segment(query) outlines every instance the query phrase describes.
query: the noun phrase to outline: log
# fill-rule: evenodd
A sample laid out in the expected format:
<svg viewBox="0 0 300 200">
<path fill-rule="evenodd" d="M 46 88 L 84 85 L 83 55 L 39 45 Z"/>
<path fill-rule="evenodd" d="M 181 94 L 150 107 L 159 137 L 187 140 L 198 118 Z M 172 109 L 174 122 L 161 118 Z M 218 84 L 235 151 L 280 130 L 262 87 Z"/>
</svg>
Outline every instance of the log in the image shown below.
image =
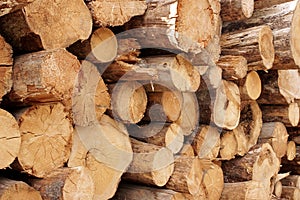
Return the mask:
<svg viewBox="0 0 300 200">
<path fill-rule="evenodd" d="M 272 147 L 278 158 L 282 158 L 285 154 L 286 156 L 288 141 L 288 134 L 286 128 L 283 123 L 279 122 L 272 122 L 268 123 L 263 123 L 262 127 L 261 132 L 258 139 L 258 144 L 263 143 L 269 143 Z"/>
<path fill-rule="evenodd" d="M 17 121 L 16 120 L 11 114 L 4 110 L 0 109 L 0 119 L 1 123 L 0 136 L 1 155 L 0 156 L 1 159 L 0 164 L 0 169 L 2 169 L 8 167 L 14 161 L 18 154 L 20 149 L 21 141 L 21 137 Z"/>
<path fill-rule="evenodd" d="M 166 189 L 160 189 L 149 187 L 142 186 L 129 184 L 121 184 L 118 189 L 117 193 L 115 195 L 112 199 L 113 200 L 123 200 L 127 199 L 134 200 L 150 200 L 148 199 L 155 200 L 162 200 L 160 199 L 169 200 L 185 200 L 185 196 L 181 193 Z"/>
<path fill-rule="evenodd" d="M 246 58 L 242 56 L 234 56 L 229 55 L 225 56 L 222 56 L 217 63 L 217 66 L 221 68 L 222 68 L 222 75 L 223 79 L 230 80 L 242 79 L 243 78 L 247 75 L 248 67 Z"/>
<path fill-rule="evenodd" d="M 262 115 L 264 123 L 265 122 L 272 122 L 279 121 L 283 123 L 286 127 L 290 127 L 297 126 L 299 122 L 299 110 L 298 104 L 293 103 L 289 105 L 273 105 L 275 106 L 267 105 L 261 106 L 261 108 L 263 115 Z M 298 112 L 294 112 L 297 111 L 298 111 Z"/>
<path fill-rule="evenodd" d="M 0 64 L 1 68 L 3 66 L 12 66 L 13 64 L 13 60 L 12 55 L 13 57 L 13 51 L 11 45 L 6 42 L 4 38 L 0 35 Z M 1 14 L 1 10 L 0 12 Z"/>
<path fill-rule="evenodd" d="M 199 115 L 199 108 L 198 104 L 197 99 L 194 93 L 182 93 L 183 97 L 183 102 L 181 112 L 179 118 L 174 122 L 176 123 L 180 126 L 182 130 L 184 135 L 187 136 L 191 134 L 196 129 L 198 125 Z"/>
<path fill-rule="evenodd" d="M 196 133 L 191 136 L 191 137 L 192 142 L 191 143 L 193 148 L 196 155 L 197 156 L 202 159 L 207 159 L 212 160 L 216 159 L 219 153 L 220 145 L 220 130 L 218 130 L 218 128 L 210 126 L 205 125 L 201 125 L 196 132 Z"/>
<path fill-rule="evenodd" d="M 92 126 L 82 127 L 76 126 L 73 136 L 72 149 L 68 163 L 68 167 L 73 167 L 84 166 L 90 172 L 94 186 L 94 200 L 103 199 L 109 199 L 115 194 L 122 175 L 125 172 L 132 160 L 133 155 L 128 134 L 126 129 L 123 124 L 117 122 L 105 115 L 104 114 L 98 124 Z"/>
<path fill-rule="evenodd" d="M 115 60 L 119 61 L 123 61 L 129 63 L 135 63 L 141 60 L 137 57 L 142 53 L 140 51 L 141 47 L 139 43 L 133 38 L 118 38 L 118 43 L 117 56 Z"/>
<path fill-rule="evenodd" d="M 282 185 L 281 181 L 279 181 L 275 183 L 273 194 L 277 197 L 280 198 L 282 193 Z"/>
<path fill-rule="evenodd" d="M 48 49 L 63 48 L 67 47 L 78 40 L 84 40 L 88 38 L 92 30 L 92 19 L 88 9 L 82 0 L 78 0 L 70 2 L 66 0 L 60 0 L 55 3 L 45 0 L 35 1 L 28 5 L 22 9 L 4 16 L 0 20 L 0 32 L 14 48 L 18 53 L 23 51 L 28 52 L 38 51 L 44 49 Z"/>
<path fill-rule="evenodd" d="M 238 145 L 237 140 L 233 131 L 227 131 L 221 135 L 220 140 L 220 158 L 223 160 L 230 160 L 236 157 L 234 156 L 238 154 Z"/>
<path fill-rule="evenodd" d="M 25 6 L 34 1 L 35 0 L 26 0 L 22 1 L 14 0 L 5 0 L 0 3 L 1 10 L 0 8 L 0 17 L 9 13 L 14 12 L 17 10 L 21 9 Z"/>
<path fill-rule="evenodd" d="M 174 190 L 179 192 L 186 193 L 193 195 L 197 195 L 200 191 L 201 183 L 203 177 L 203 173 L 200 160 L 196 157 L 193 158 L 189 157 L 177 157 L 175 160 L 174 167 L 174 171 L 166 185 L 166 188 Z"/>
<path fill-rule="evenodd" d="M 287 186 L 283 186 L 282 189 L 282 193 L 281 198 L 283 198 L 293 200 L 299 200 L 300 198 L 300 189 L 295 187 Z"/>
<path fill-rule="evenodd" d="M 21 181 L 10 180 L 5 178 L 1 178 L 0 181 L 0 198 L 1 200 L 12 199 L 25 199 L 38 200 L 42 200 L 42 198 L 39 192 L 25 183 Z"/>
<path fill-rule="evenodd" d="M 80 126 L 87 126 L 98 122 L 104 113 L 110 106 L 110 98 L 109 94 L 107 90 L 108 90 L 95 65 L 87 61 L 82 61 L 80 70 L 76 78 L 72 96 L 72 111 L 74 124 Z"/>
<path fill-rule="evenodd" d="M 296 153 L 297 148 L 296 150 L 296 145 L 294 141 L 290 141 L 287 143 L 287 147 L 286 156 L 287 160 L 291 161 L 295 159 L 296 155 L 297 151 Z"/>
<path fill-rule="evenodd" d="M 254 0 L 254 8 L 257 9 L 265 8 L 270 7 L 274 5 L 282 4 L 283 3 L 292 1 L 294 0 L 266 0 L 268 1 L 264 0 Z"/>
<path fill-rule="evenodd" d="M 255 71 L 250 71 L 245 78 L 240 80 L 237 80 L 237 83 L 239 87 L 241 99 L 243 101 L 251 100 L 255 100 L 259 98 L 262 89 L 261 80 L 257 72 Z"/>
<path fill-rule="evenodd" d="M 293 59 L 294 59 L 296 66 L 297 64 L 299 68 L 300 66 L 300 60 L 299 47 L 298 43 L 299 39 L 299 28 L 300 18 L 299 14 L 300 8 L 300 3 L 298 2 L 297 1 L 297 5 L 294 11 L 294 12 L 291 24 L 290 39 L 291 50 Z"/>
<path fill-rule="evenodd" d="M 144 15 L 133 18 L 130 22 L 126 24 L 126 29 L 132 29 L 129 33 L 137 38 L 142 47 L 147 48 L 155 48 L 166 49 L 181 50 L 185 52 L 192 52 L 199 53 L 203 47 L 207 47 L 211 43 L 218 31 L 220 32 L 220 19 L 219 15 L 220 11 L 220 2 L 212 0 L 214 1 L 203 0 L 199 1 L 195 0 L 191 1 L 180 1 L 176 0 L 170 1 L 165 0 L 161 1 L 152 0 L 147 2 L 147 9 Z M 206 24 L 206 30 L 202 28 L 203 24 Z"/>
<path fill-rule="evenodd" d="M 240 93 L 238 87 L 235 83 L 228 81 L 223 80 L 222 83 L 218 89 L 217 87 L 216 94 L 216 98 L 214 102 L 213 103 L 212 119 L 215 124 L 219 127 L 231 130 L 237 127 L 239 122 L 240 116 Z"/>
<path fill-rule="evenodd" d="M 12 74 L 13 72 L 12 67 L 2 67 L 0 66 L 0 97 L 0 102 L 2 101 L 2 97 L 10 92 L 11 89 L 13 84 L 12 78 Z"/>
<path fill-rule="evenodd" d="M 147 98 L 145 90 L 142 85 L 139 82 L 135 81 L 130 81 L 126 82 L 119 82 L 112 87 L 109 86 L 109 90 L 111 97 L 111 106 L 112 116 L 117 119 L 122 121 L 125 123 L 136 123 L 140 121 L 144 116 L 144 114 L 146 110 L 147 102 Z"/>
<path fill-rule="evenodd" d="M 142 119 L 145 121 L 153 121 L 172 122 L 176 121 L 179 117 L 182 109 L 183 98 L 181 92 L 174 90 L 172 90 L 166 89 L 166 91 L 158 92 L 147 92 L 147 100 L 148 98 L 147 109 L 145 115 L 146 116 Z"/>
<path fill-rule="evenodd" d="M 63 49 L 57 49 L 53 50 L 47 50 L 23 55 L 15 58 L 13 69 L 13 87 L 9 97 L 11 102 L 29 105 L 37 103 L 51 102 L 62 101 L 66 104 L 65 102 L 70 101 L 76 77 L 80 68 L 80 64 L 77 58 Z"/>
<path fill-rule="evenodd" d="M 221 55 L 229 55 L 242 56 L 246 58 L 248 63 L 248 70 L 255 70 L 260 69 L 266 70 L 271 69 L 273 65 L 275 53 L 274 54 L 273 38 L 273 34 L 270 26 L 266 25 L 256 26 L 251 28 L 240 30 L 235 31 L 222 34 L 220 43 L 221 43 L 222 50 Z"/>
<path fill-rule="evenodd" d="M 98 27 L 111 26 L 120 26 L 124 24 L 129 21 L 132 17 L 145 14 L 144 13 L 147 8 L 146 2 L 141 0 L 128 0 L 124 1 L 114 0 L 110 1 L 100 0 L 96 0 L 94 1 L 89 1 L 88 0 L 87 5 L 91 12 L 93 19 L 94 25 Z"/>
<path fill-rule="evenodd" d="M 287 172 L 291 171 L 292 174 L 294 174 L 298 175 L 300 171 L 299 165 L 300 161 L 300 155 L 299 157 L 300 147 L 298 146 L 296 146 L 296 148 L 294 152 L 294 158 L 289 160 L 287 157 L 283 157 L 281 161 L 282 165 L 281 170 L 283 172 Z"/>
<path fill-rule="evenodd" d="M 236 158 L 232 160 L 223 162 L 222 167 L 225 179 L 224 178 L 225 182 L 232 182 L 247 181 L 251 180 L 255 181 L 259 181 L 270 188 L 270 182 L 271 178 L 276 176 L 279 170 L 280 164 L 279 160 L 276 155 L 271 146 L 267 143 L 263 144 L 259 144 L 252 147 L 247 154 L 242 157 Z"/>
<path fill-rule="evenodd" d="M 298 175 L 290 175 L 285 178 L 281 180 L 283 186 L 290 186 L 295 187 L 299 189 L 300 189 L 300 176 Z"/>
<path fill-rule="evenodd" d="M 221 14 L 220 12 L 223 21 L 235 21 L 242 20 L 248 18 L 249 18 L 252 16 L 254 9 L 254 0 L 233 0 L 235 1 L 227 0 L 221 0 Z"/>
<path fill-rule="evenodd" d="M 83 167 L 77 167 L 75 168 L 63 168 L 55 170 L 51 172 L 43 179 L 29 179 L 29 184 L 35 189 L 40 192 L 41 196 L 42 196 L 43 200 L 60 199 L 66 200 L 81 199 L 92 199 L 94 194 L 94 187 L 93 180 L 88 170 Z"/>
<path fill-rule="evenodd" d="M 295 70 L 278 70 L 278 85 L 280 93 L 282 94 L 288 103 L 290 103 L 294 102 L 295 99 L 300 99 L 300 91 L 299 87 L 296 86 L 299 84 L 300 84 L 300 75 L 298 71 L 298 70 L 293 69 Z"/>
<path fill-rule="evenodd" d="M 69 113 L 64 110 L 65 109 L 63 105 L 59 103 L 44 105 L 38 105 L 23 109 L 15 113 L 20 128 L 21 136 L 21 145 L 17 160 L 13 163 L 12 167 L 25 172 L 36 177 L 43 177 L 53 170 L 63 166 L 68 159 L 69 158 L 71 138 L 73 130 L 72 124 L 68 118 Z"/>
<path fill-rule="evenodd" d="M 150 123 L 152 124 L 141 126 L 133 125 L 128 127 L 128 131 L 130 135 L 136 138 L 141 141 L 159 146 L 166 147 L 171 150 L 173 154 L 174 154 L 178 153 L 181 149 L 183 145 L 184 140 L 184 136 L 180 126 L 175 123 Z"/>
<path fill-rule="evenodd" d="M 225 182 L 223 192 L 222 190 L 221 200 L 227 200 L 246 199 L 270 199 L 270 197 L 269 190 L 264 186 L 262 182 L 258 181 L 254 181 L 250 180 L 251 181 L 240 182 L 230 183 L 226 183 Z"/>
<path fill-rule="evenodd" d="M 145 143 L 131 138 L 132 149 L 134 153 L 133 160 L 130 165 L 127 171 L 122 178 L 126 180 L 129 180 L 136 183 L 141 183 L 149 185 L 162 186 L 166 185 L 174 170 L 174 157 L 171 151 L 167 148 Z"/>
<path fill-rule="evenodd" d="M 193 148 L 191 144 L 189 143 L 184 143 L 183 146 L 178 154 L 179 156 L 194 157 L 195 157 L 194 149 Z"/>
<path fill-rule="evenodd" d="M 82 41 L 78 41 L 70 46 L 68 49 L 71 53 L 75 55 L 81 60 L 90 60 L 91 62 L 98 63 L 104 63 L 113 61 L 116 58 L 117 54 L 118 47 L 118 43 L 117 39 L 115 35 L 110 29 L 102 27 L 95 30 L 87 40 Z"/>
</svg>

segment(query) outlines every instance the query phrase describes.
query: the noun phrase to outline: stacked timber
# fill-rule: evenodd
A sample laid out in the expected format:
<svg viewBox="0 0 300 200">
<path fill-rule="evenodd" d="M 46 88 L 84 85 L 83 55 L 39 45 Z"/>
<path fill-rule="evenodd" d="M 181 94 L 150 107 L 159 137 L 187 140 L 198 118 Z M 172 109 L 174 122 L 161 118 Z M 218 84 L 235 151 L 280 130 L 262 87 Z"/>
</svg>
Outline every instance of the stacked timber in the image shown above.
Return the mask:
<svg viewBox="0 0 300 200">
<path fill-rule="evenodd" d="M 117 200 L 166 199 L 170 200 L 269 199 L 300 199 L 300 72 L 299 45 L 300 1 L 294 0 L 132 0 L 85 0 L 22 0 L 3 0 L 0 5 L 0 200 L 8 199 Z"/>
</svg>

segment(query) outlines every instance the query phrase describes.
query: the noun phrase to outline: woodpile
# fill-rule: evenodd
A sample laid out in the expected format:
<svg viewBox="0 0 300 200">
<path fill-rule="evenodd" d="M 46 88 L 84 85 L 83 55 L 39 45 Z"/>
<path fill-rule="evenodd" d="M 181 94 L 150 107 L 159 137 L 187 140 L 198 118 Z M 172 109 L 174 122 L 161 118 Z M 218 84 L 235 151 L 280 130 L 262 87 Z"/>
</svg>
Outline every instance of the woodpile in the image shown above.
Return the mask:
<svg viewBox="0 0 300 200">
<path fill-rule="evenodd" d="M 12 199 L 111 200 L 198 200 L 202 199 L 215 200 L 257 199 L 261 200 L 300 199 L 300 36 L 300 1 L 296 0 L 126 0 L 71 0 L 2 0 L 0 6 L 0 200 Z"/>
</svg>

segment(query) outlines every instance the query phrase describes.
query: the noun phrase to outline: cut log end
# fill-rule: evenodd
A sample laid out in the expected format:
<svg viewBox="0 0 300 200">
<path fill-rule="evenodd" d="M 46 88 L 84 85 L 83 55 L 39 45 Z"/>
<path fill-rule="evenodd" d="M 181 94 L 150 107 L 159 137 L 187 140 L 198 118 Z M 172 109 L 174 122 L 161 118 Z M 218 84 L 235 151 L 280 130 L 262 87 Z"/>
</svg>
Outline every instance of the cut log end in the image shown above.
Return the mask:
<svg viewBox="0 0 300 200">
<path fill-rule="evenodd" d="M 290 122 L 293 127 L 294 125 L 294 127 L 298 125 L 300 117 L 299 114 L 300 116 L 300 112 L 298 103 L 294 102 L 292 103 L 290 103 L 288 109 L 288 117 Z"/>
<path fill-rule="evenodd" d="M 275 57 L 275 52 L 273 42 L 273 34 L 271 28 L 268 26 L 264 26 L 261 30 L 259 34 L 259 48 L 264 66 L 267 68 L 265 69 L 270 69 L 272 68 Z"/>
<path fill-rule="evenodd" d="M 261 93 L 261 87 L 262 89 L 261 80 L 257 72 L 253 71 L 250 71 L 252 72 L 248 73 L 246 79 L 245 84 L 244 86 L 247 92 L 248 97 L 253 100 L 254 100 L 258 99 Z"/>
<path fill-rule="evenodd" d="M 254 0 L 241 0 L 242 10 L 243 13 L 246 18 L 250 18 L 252 16 L 254 9 Z"/>
<path fill-rule="evenodd" d="M 287 153 L 286 151 L 287 156 L 287 160 L 291 161 L 292 160 L 296 157 L 296 145 L 294 141 L 289 141 L 287 144 Z"/>
</svg>

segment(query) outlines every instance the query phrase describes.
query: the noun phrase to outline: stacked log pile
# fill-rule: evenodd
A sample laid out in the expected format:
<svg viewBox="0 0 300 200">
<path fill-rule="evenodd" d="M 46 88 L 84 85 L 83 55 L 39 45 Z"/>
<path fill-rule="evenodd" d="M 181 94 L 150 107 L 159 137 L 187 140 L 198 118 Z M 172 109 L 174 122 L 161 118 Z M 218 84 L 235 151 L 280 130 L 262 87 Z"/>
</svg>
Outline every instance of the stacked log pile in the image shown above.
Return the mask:
<svg viewBox="0 0 300 200">
<path fill-rule="evenodd" d="M 42 199 L 127 200 L 155 199 L 192 200 L 207 199 L 211 200 L 226 199 L 300 199 L 300 73 L 300 43 L 300 1 L 296 0 L 134 0 L 95 0 L 91 1 L 69 0 L 3 0 L 0 5 L 0 199 Z"/>
</svg>

